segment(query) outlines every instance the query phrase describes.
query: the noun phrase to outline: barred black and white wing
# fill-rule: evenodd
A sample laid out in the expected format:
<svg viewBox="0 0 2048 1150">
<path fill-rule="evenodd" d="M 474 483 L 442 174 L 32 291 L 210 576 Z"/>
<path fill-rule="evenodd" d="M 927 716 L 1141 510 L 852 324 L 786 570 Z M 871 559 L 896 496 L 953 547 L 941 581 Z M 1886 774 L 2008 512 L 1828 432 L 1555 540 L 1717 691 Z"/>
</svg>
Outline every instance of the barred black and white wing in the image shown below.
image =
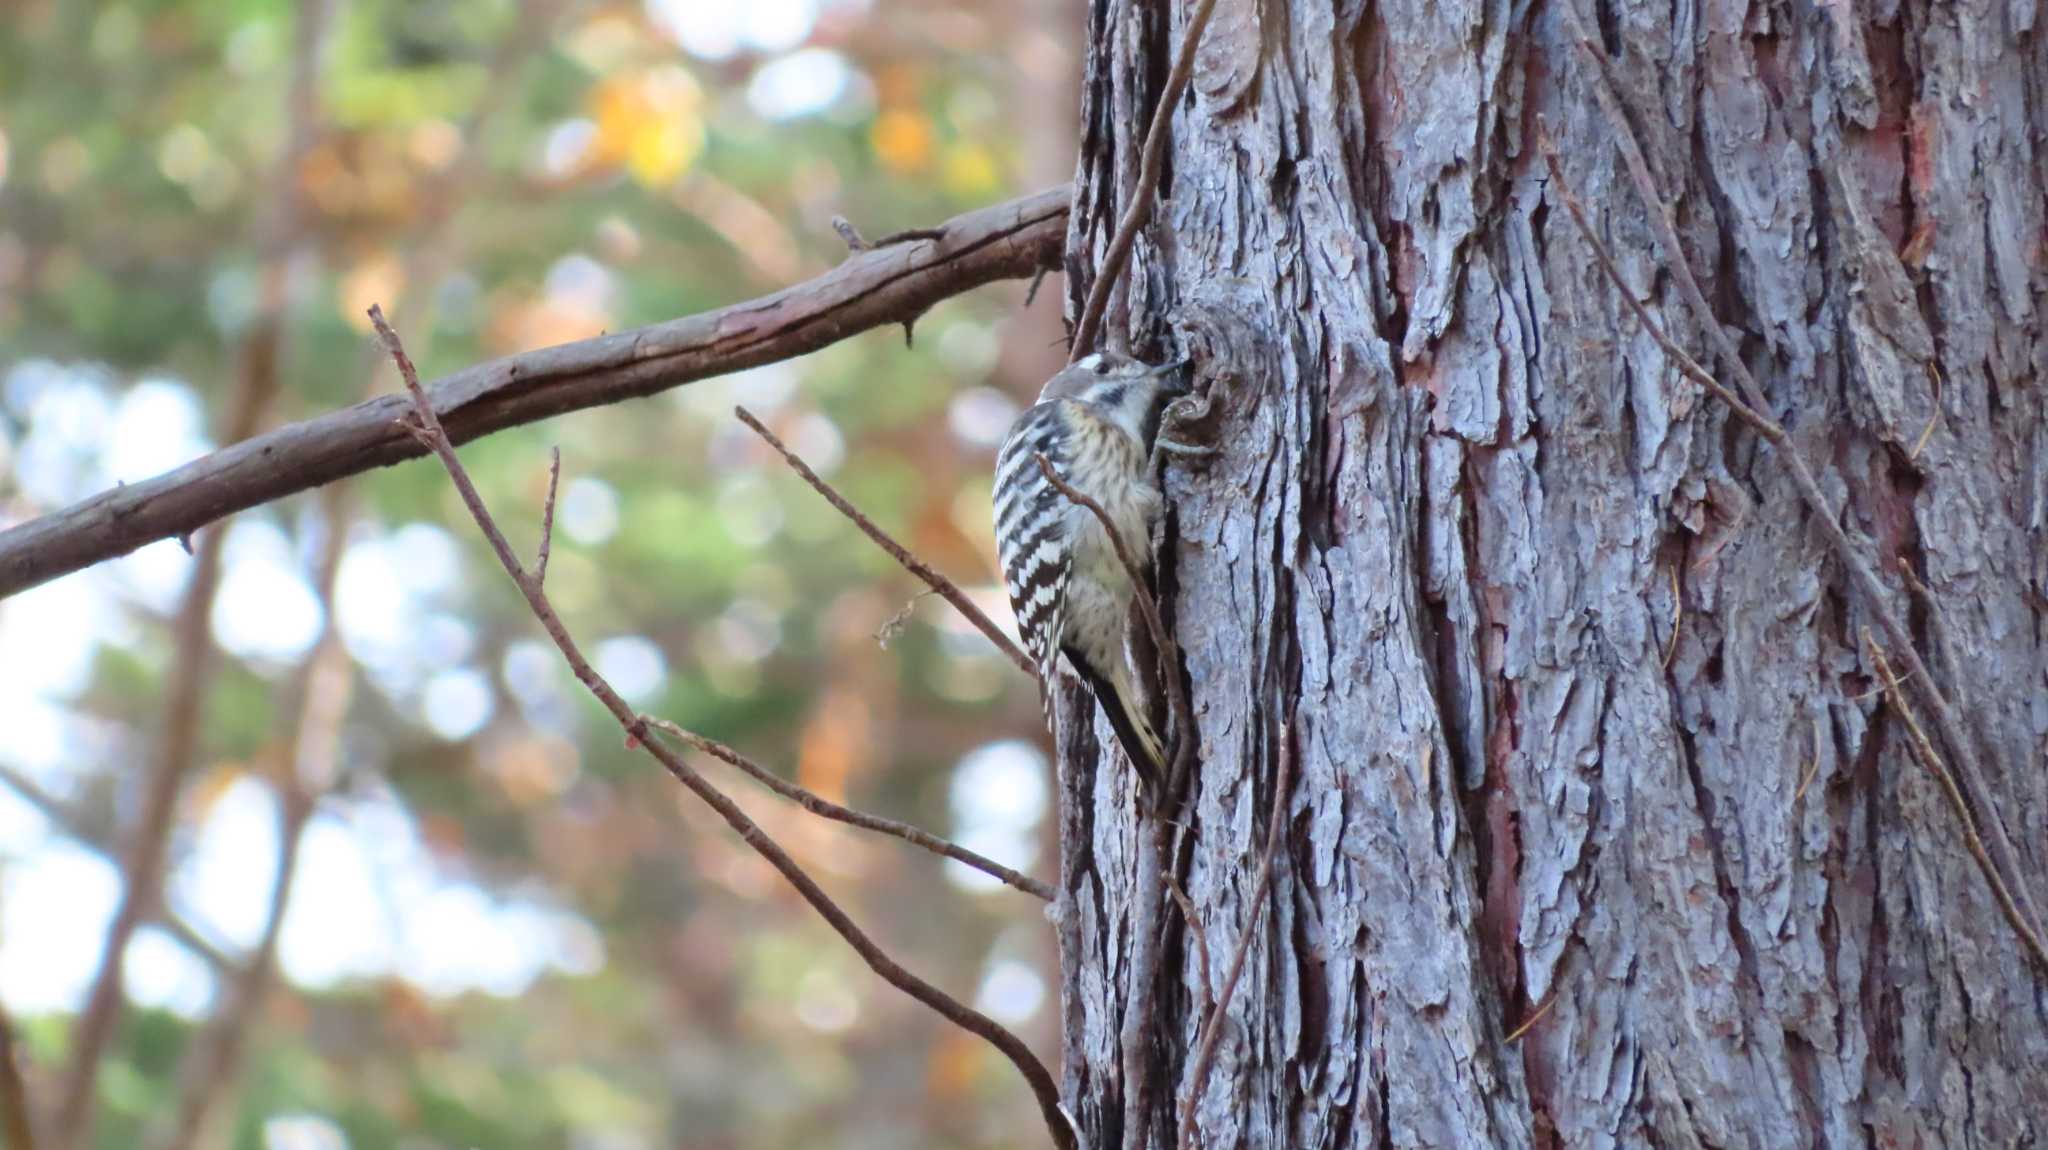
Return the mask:
<svg viewBox="0 0 2048 1150">
<path fill-rule="evenodd" d="M 1059 400 L 1036 405 L 1019 418 L 998 454 L 994 493 L 995 533 L 1005 584 L 1023 642 L 1039 673 L 1042 703 L 1050 720 L 1050 691 L 1060 653 L 1064 605 L 1072 567 L 1072 506 L 1044 478 L 1035 457 L 1043 453 L 1065 479 L 1058 462 L 1065 456 L 1064 430 Z"/>
</svg>

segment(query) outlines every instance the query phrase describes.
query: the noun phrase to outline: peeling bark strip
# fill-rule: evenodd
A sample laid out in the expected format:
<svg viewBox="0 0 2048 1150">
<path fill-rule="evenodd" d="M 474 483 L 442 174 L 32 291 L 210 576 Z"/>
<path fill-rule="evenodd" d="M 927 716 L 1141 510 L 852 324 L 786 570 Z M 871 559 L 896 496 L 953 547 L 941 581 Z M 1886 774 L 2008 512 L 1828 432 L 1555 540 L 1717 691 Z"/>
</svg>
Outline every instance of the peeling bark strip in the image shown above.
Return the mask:
<svg viewBox="0 0 2048 1150">
<path fill-rule="evenodd" d="M 1258 929 L 1190 1142 L 1230 1147 L 2010 1147 L 2048 1143 L 2048 1004 L 1857 636 L 1877 627 L 1778 453 L 1708 396 L 1648 331 L 1635 306 L 1702 364 L 1713 345 L 1666 266 L 1558 7 L 1500 1 L 1224 0 L 1177 119 L 1158 213 L 1134 247 L 1125 338 L 1194 355 L 1219 455 L 1168 465 L 1169 531 L 1159 562 L 1202 742 L 1180 873 L 1204 939 L 1165 946 L 1151 1078 L 1185 1094 L 1206 982 L 1199 955 L 1230 954 L 1254 917 L 1258 831 L 1287 727 L 1300 747 L 1269 920 Z M 1584 10 L 1700 287 L 1857 550 L 1926 581 L 1943 617 L 1894 590 L 1890 599 L 1981 737 L 1973 748 L 2027 878 L 2048 881 L 2048 254 L 2048 27 L 2034 2 L 1587 4 Z M 1127 997 L 1135 833 L 1125 781 L 1095 766 L 1089 708 L 1061 709 L 1065 1096 L 1091 1146 L 1125 1142 L 1116 1024 Z M 1070 316 L 1133 188 L 1144 122 L 1192 3 L 1095 0 L 1068 255 Z M 1629 292 L 1617 291 L 1574 226 L 1536 148 L 1540 116 Z M 1153 1111 L 1145 1145 L 1171 1146 L 1173 1116 Z"/>
<path fill-rule="evenodd" d="M 1070 192 L 1063 187 L 956 217 L 935 230 L 944 236 L 859 252 L 822 276 L 760 299 L 667 323 L 521 354 L 466 369 L 430 385 L 430 394 L 456 443 L 567 412 L 652 394 L 687 383 L 805 354 L 874 327 L 910 321 L 947 298 L 997 280 L 1023 278 L 1057 264 Z M 231 513 L 350 475 L 421 456 L 425 450 L 397 425 L 410 406 L 403 395 L 386 395 L 338 412 L 276 429 L 150 480 L 120 487 L 66 509 L 0 532 L 0 598 L 161 539 L 181 537 Z"/>
</svg>

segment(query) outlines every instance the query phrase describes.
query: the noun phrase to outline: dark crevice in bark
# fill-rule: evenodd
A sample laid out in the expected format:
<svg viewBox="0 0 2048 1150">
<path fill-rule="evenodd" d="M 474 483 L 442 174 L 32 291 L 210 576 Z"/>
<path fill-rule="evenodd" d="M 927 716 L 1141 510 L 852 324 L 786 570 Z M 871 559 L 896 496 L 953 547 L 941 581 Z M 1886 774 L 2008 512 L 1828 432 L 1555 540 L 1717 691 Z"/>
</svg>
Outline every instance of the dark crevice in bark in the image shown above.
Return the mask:
<svg viewBox="0 0 2048 1150">
<path fill-rule="evenodd" d="M 1901 1004 L 1895 980 L 1891 976 L 1890 929 L 1882 857 L 1878 857 L 1886 808 L 1894 801 L 1881 782 L 1880 761 L 1889 736 L 1890 717 L 1881 715 L 1866 730 L 1861 753 L 1857 756 L 1853 779 L 1866 797 L 1866 841 L 1871 849 L 1872 915 L 1865 979 L 1864 1018 L 1872 1059 L 1893 1081 L 1903 1077 Z"/>
</svg>

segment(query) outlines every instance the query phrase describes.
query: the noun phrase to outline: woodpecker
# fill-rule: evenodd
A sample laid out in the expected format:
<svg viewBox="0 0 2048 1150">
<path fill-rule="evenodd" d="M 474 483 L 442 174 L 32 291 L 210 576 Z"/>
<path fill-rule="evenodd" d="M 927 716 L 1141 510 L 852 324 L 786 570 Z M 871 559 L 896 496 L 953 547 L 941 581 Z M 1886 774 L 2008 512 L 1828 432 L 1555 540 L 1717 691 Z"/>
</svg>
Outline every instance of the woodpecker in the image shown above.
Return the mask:
<svg viewBox="0 0 2048 1150">
<path fill-rule="evenodd" d="M 1098 518 L 1050 484 L 1035 460 L 1041 453 L 1062 481 L 1101 504 L 1149 583 L 1151 576 L 1151 534 L 1164 502 L 1149 473 L 1162 408 L 1182 363 L 1156 366 L 1106 351 L 1084 357 L 1053 376 L 1042 389 L 1038 402 L 1017 418 L 998 453 L 994 490 L 995 532 L 1005 582 L 1022 638 L 1038 670 L 1048 720 L 1054 674 L 1061 654 L 1095 696 L 1124 751 L 1148 789 L 1165 777 L 1165 752 L 1124 643 L 1135 590 Z"/>
</svg>

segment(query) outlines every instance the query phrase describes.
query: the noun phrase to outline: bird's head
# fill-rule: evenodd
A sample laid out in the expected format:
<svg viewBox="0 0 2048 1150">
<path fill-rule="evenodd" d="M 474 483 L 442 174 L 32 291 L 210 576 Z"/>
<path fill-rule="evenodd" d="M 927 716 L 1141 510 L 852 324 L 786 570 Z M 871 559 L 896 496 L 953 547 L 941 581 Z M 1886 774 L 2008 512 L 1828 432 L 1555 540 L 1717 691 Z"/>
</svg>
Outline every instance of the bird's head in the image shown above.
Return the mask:
<svg viewBox="0 0 2048 1150">
<path fill-rule="evenodd" d="M 1113 419 L 1128 426 L 1135 435 L 1148 439 L 1139 429 L 1154 425 L 1166 398 L 1186 389 L 1181 370 L 1189 361 L 1181 360 L 1157 366 L 1113 351 L 1099 351 L 1079 359 L 1053 376 L 1042 389 L 1040 402 L 1069 398 L 1101 408 Z"/>
</svg>

